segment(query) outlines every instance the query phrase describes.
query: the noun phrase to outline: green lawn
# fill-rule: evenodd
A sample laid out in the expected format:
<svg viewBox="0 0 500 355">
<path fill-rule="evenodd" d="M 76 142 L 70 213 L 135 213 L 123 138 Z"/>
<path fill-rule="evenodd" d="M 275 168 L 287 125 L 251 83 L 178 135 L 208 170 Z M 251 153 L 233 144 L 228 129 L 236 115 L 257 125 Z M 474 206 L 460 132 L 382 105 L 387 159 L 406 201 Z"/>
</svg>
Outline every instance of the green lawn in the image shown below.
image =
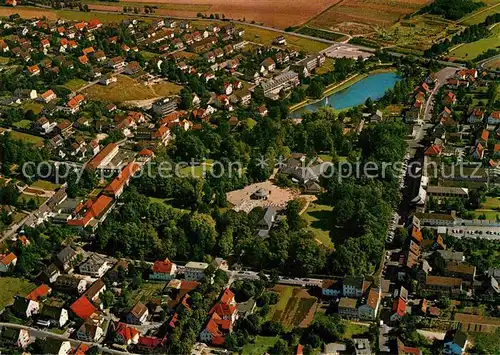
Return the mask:
<svg viewBox="0 0 500 355">
<path fill-rule="evenodd" d="M 74 91 L 78 90 L 82 87 L 86 85 L 87 83 L 85 80 L 77 78 L 74 78 L 65 83 L 64 86 L 68 89 Z"/>
<path fill-rule="evenodd" d="M 37 204 L 37 206 L 41 206 L 48 198 L 46 197 L 31 195 L 25 194 L 21 194 L 18 199 L 19 202 L 24 201 L 26 204 L 30 199 L 34 199 L 34 200 Z"/>
<path fill-rule="evenodd" d="M 344 321 L 345 330 L 343 336 L 344 339 L 352 339 L 352 337 L 358 335 L 363 334 L 368 331 L 368 327 L 355 323 L 348 321 Z"/>
<path fill-rule="evenodd" d="M 44 140 L 42 138 L 32 135 L 20 132 L 15 131 L 11 131 L 10 133 L 12 138 L 18 140 L 20 140 L 31 143 L 35 145 L 39 146 L 43 145 Z"/>
<path fill-rule="evenodd" d="M 18 128 L 28 129 L 32 126 L 31 125 L 32 122 L 28 120 L 20 120 L 12 125 Z"/>
<path fill-rule="evenodd" d="M 245 345 L 242 349 L 240 355 L 262 355 L 266 354 L 268 349 L 273 346 L 277 342 L 278 338 L 276 337 L 270 337 L 256 336 L 253 342 Z"/>
<path fill-rule="evenodd" d="M 157 56 L 159 56 L 159 54 L 147 51 L 140 51 L 140 53 L 146 61 L 148 61 L 153 58 Z"/>
<path fill-rule="evenodd" d="M 491 209 L 500 208 L 500 198 L 496 197 L 490 197 L 486 198 L 486 201 L 481 203 L 481 208 L 484 209 Z"/>
<path fill-rule="evenodd" d="M 280 312 L 285 310 L 286 306 L 288 303 L 293 294 L 293 289 L 295 289 L 291 286 L 284 286 L 282 290 L 279 294 L 279 299 L 277 304 L 270 306 L 270 310 L 267 316 L 267 319 L 270 320 L 273 318 L 275 312 Z"/>
<path fill-rule="evenodd" d="M 24 296 L 33 290 L 37 286 L 28 281 L 23 279 L 11 277 L 0 277 L 0 309 L 4 309 L 5 307 L 13 302 L 14 296 L 19 295 Z"/>
<path fill-rule="evenodd" d="M 49 181 L 43 180 L 38 180 L 34 182 L 30 187 L 34 188 L 38 188 L 51 191 L 54 191 L 60 187 L 60 185 L 59 184 L 55 184 Z"/>
<path fill-rule="evenodd" d="M 43 104 L 35 102 L 29 102 L 22 104 L 22 107 L 25 111 L 32 110 L 35 114 L 39 114 L 42 110 L 44 106 L 43 105 Z"/>
<path fill-rule="evenodd" d="M 496 13 L 500 13 L 500 6 L 491 6 L 487 8 L 482 8 L 476 11 L 475 14 L 469 15 L 463 18 L 461 21 L 464 25 L 470 25 L 482 23 L 488 16 Z M 498 1 L 496 0 L 482 0 L 488 5 L 498 5 Z"/>
<path fill-rule="evenodd" d="M 464 44 L 451 52 L 450 52 L 449 56 L 461 59 L 466 59 L 471 60 L 489 49 L 493 49 L 500 46 L 500 26 L 498 25 L 492 30 L 492 34 L 488 37 L 474 42 Z"/>
<path fill-rule="evenodd" d="M 10 60 L 10 58 L 4 57 L 0 57 L 0 64 L 7 64 Z"/>
<path fill-rule="evenodd" d="M 152 296 L 160 294 L 166 284 L 165 282 L 144 282 L 138 289 L 133 291 L 131 295 L 131 299 L 132 299 L 134 304 L 140 301 L 146 303 L 151 300 Z"/>
<path fill-rule="evenodd" d="M 302 216 L 308 223 L 308 229 L 313 231 L 318 241 L 319 242 L 329 248 L 333 248 L 333 244 L 330 238 L 329 233 L 331 228 L 330 227 L 329 222 L 333 208 L 332 206 L 324 205 L 312 202 L 308 208 Z"/>
</svg>

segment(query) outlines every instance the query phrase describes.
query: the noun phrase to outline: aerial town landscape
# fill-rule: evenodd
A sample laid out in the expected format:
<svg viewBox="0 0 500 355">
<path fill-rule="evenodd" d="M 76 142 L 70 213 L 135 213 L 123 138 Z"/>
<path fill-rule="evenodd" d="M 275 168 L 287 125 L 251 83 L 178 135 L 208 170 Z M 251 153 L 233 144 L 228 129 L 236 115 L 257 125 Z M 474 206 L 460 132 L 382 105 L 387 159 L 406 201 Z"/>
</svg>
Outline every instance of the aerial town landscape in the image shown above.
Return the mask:
<svg viewBox="0 0 500 355">
<path fill-rule="evenodd" d="M 500 0 L 275 0 L 0 0 L 0 354 L 114 354 L 369 355 L 500 354 Z"/>
</svg>

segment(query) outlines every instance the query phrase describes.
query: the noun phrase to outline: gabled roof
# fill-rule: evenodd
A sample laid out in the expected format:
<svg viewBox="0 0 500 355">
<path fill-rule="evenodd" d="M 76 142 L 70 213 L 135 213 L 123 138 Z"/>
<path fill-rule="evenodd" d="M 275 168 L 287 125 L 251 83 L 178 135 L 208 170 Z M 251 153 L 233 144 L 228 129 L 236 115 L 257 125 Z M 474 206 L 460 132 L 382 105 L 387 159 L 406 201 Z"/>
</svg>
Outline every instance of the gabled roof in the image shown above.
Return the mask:
<svg viewBox="0 0 500 355">
<path fill-rule="evenodd" d="M 428 156 L 433 156 L 440 155 L 442 151 L 442 147 L 436 144 L 432 144 L 425 150 L 424 154 Z"/>
<path fill-rule="evenodd" d="M 126 342 L 133 339 L 136 335 L 140 334 L 140 332 L 135 328 L 128 325 L 124 323 L 119 322 L 115 330 L 117 334 L 121 335 Z"/>
<path fill-rule="evenodd" d="M 142 168 L 138 163 L 129 163 L 120 173 L 104 190 L 105 191 L 116 195 L 121 188 L 126 184 L 127 184 L 132 176 Z"/>
<path fill-rule="evenodd" d="M 397 314 L 402 317 L 405 315 L 406 311 L 406 304 L 404 300 L 402 298 L 398 297 L 399 298 L 395 299 L 393 304 L 392 311 L 393 313 Z"/>
<path fill-rule="evenodd" d="M 90 319 L 91 315 L 95 313 L 97 309 L 93 306 L 87 298 L 87 297 L 83 295 L 73 303 L 70 307 L 71 310 L 80 318 L 84 320 Z"/>
<path fill-rule="evenodd" d="M 156 261 L 152 267 L 152 271 L 156 273 L 164 273 L 171 274 L 172 270 L 172 268 L 174 265 L 168 258 L 163 261 Z"/>
<path fill-rule="evenodd" d="M 10 265 L 13 261 L 17 259 L 17 257 L 14 253 L 10 252 L 12 253 L 8 253 L 10 254 L 0 256 L 0 263 L 1 263 L 6 266 Z"/>
<path fill-rule="evenodd" d="M 34 301 L 38 301 L 39 298 L 47 296 L 50 292 L 51 290 L 47 285 L 43 284 L 39 286 L 34 290 L 27 295 L 26 298 Z"/>
<path fill-rule="evenodd" d="M 147 308 L 143 303 L 139 302 L 138 301 L 130 311 L 129 313 L 135 317 L 135 318 L 139 319 L 147 312 Z"/>
<path fill-rule="evenodd" d="M 464 348 L 467 342 L 467 335 L 461 331 L 457 329 L 455 330 L 449 330 L 446 334 L 444 340 L 445 345 L 448 342 L 452 342 L 456 344 L 462 348 Z"/>
</svg>

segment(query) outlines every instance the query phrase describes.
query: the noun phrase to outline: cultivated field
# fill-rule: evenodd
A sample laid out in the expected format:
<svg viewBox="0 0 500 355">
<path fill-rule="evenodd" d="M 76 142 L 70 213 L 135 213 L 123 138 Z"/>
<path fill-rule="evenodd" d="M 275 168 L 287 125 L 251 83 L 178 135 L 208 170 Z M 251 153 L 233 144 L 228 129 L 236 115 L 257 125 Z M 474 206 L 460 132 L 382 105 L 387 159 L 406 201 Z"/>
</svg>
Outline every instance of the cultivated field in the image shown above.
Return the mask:
<svg viewBox="0 0 500 355">
<path fill-rule="evenodd" d="M 307 327 L 312 322 L 317 305 L 317 299 L 309 294 L 306 290 L 300 288 L 296 288 L 289 286 L 277 285 L 271 290 L 279 294 L 279 299 L 277 304 L 273 305 L 270 309 L 268 316 L 269 319 L 282 323 L 285 329 L 292 329 L 295 327 Z"/>
<path fill-rule="evenodd" d="M 118 81 L 107 86 L 105 86 L 98 84 L 92 86 L 84 90 L 84 93 L 93 99 L 104 101 L 119 102 L 145 100 L 155 99 L 154 98 L 176 94 L 180 91 L 180 87 L 172 83 L 166 82 L 159 84 L 155 84 L 151 86 L 146 86 L 125 75 L 117 75 Z"/>
<path fill-rule="evenodd" d="M 311 26 L 330 30 L 337 31 L 342 23 L 357 23 L 362 24 L 358 32 L 356 24 L 349 29 L 349 34 L 363 34 L 367 32 L 367 26 L 374 29 L 378 26 L 389 26 L 406 15 L 413 13 L 429 2 L 428 0 L 343 0 L 322 13 L 309 22 Z"/>
<path fill-rule="evenodd" d="M 403 20 L 395 24 L 389 28 L 379 28 L 370 38 L 378 42 L 383 45 L 395 45 L 399 47 L 422 51 L 428 48 L 434 43 L 438 42 L 445 38 L 446 36 L 459 30 L 459 26 L 450 21 L 441 18 L 437 16 L 429 15 L 416 16 L 408 20 Z"/>
<path fill-rule="evenodd" d="M 296 26 L 304 23 L 324 10 L 340 0 L 319 0 L 313 1 L 305 0 L 285 1 L 281 2 L 270 0 L 256 0 L 252 1 L 242 0 L 209 0 L 200 4 L 200 0 L 167 0 L 170 6 L 181 4 L 186 6 L 181 12 L 190 12 L 193 17 L 199 12 L 207 14 L 224 14 L 226 18 L 238 20 L 253 21 L 274 27 L 283 29 L 289 26 Z M 130 2 L 137 3 L 160 4 L 167 2 L 164 0 L 130 0 Z M 174 16 L 177 10 L 162 9 L 172 16 Z M 126 0 L 121 3 L 128 2 Z"/>
</svg>

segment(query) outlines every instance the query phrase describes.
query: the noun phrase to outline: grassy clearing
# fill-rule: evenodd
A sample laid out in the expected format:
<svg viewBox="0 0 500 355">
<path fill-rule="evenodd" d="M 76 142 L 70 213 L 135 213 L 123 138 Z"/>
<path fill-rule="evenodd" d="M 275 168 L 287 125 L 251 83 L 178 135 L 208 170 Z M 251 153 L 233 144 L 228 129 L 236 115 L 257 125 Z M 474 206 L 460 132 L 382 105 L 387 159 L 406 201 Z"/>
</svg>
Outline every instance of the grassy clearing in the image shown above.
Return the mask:
<svg viewBox="0 0 500 355">
<path fill-rule="evenodd" d="M 188 4 L 190 3 L 181 4 L 169 3 L 171 4 L 157 3 L 138 2 L 130 1 L 122 1 L 118 4 L 118 2 L 108 1 L 85 0 L 81 2 L 88 4 L 103 5 L 115 6 L 114 7 L 121 5 L 142 8 L 146 5 L 150 5 L 160 9 L 181 11 L 185 11 L 202 12 L 209 11 L 212 5 L 206 4 Z"/>
<path fill-rule="evenodd" d="M 139 289 L 133 291 L 131 295 L 131 299 L 132 299 L 134 304 L 140 301 L 146 303 L 151 300 L 152 297 L 161 293 L 166 284 L 165 282 L 160 282 L 156 283 L 150 282 L 144 282 Z"/>
<path fill-rule="evenodd" d="M 78 90 L 82 87 L 88 83 L 82 79 L 77 78 L 73 78 L 75 79 L 72 79 L 63 85 L 70 90 L 74 91 Z"/>
<path fill-rule="evenodd" d="M 40 137 L 20 132 L 15 131 L 11 131 L 10 133 L 12 138 L 17 140 L 21 140 L 26 142 L 31 143 L 37 146 L 42 146 L 43 144 L 43 139 Z"/>
<path fill-rule="evenodd" d="M 251 130 L 257 123 L 254 119 L 250 118 L 248 118 L 247 120 L 246 118 L 246 123 Z"/>
<path fill-rule="evenodd" d="M 20 212 L 15 212 L 17 213 L 13 214 L 13 218 L 12 219 L 13 223 L 17 223 L 24 219 L 27 215 L 27 214 Z"/>
<path fill-rule="evenodd" d="M 43 180 L 38 180 L 34 182 L 30 187 L 34 188 L 38 188 L 51 191 L 54 191 L 60 187 L 60 185 L 58 184 L 53 183 L 49 181 Z"/>
<path fill-rule="evenodd" d="M 18 201 L 20 203 L 27 203 L 32 199 L 35 201 L 38 207 L 42 205 L 48 198 L 47 197 L 32 195 L 24 194 L 24 193 L 19 196 Z"/>
<path fill-rule="evenodd" d="M 10 58 L 4 57 L 0 57 L 0 65 L 4 65 L 8 63 L 10 60 Z"/>
<path fill-rule="evenodd" d="M 359 335 L 366 333 L 369 329 L 369 328 L 363 325 L 362 325 L 348 321 L 344 321 L 345 330 L 343 336 L 344 340 L 350 339 L 354 336 Z"/>
<path fill-rule="evenodd" d="M 140 51 L 140 53 L 146 61 L 148 61 L 153 58 L 159 55 L 156 53 L 151 52 L 147 51 Z"/>
<path fill-rule="evenodd" d="M 262 355 L 266 354 L 268 349 L 273 346 L 274 346 L 278 339 L 277 337 L 270 337 L 256 336 L 253 342 L 246 344 L 242 349 L 240 353 L 242 355 Z"/>
<path fill-rule="evenodd" d="M 471 43 L 467 43 L 460 46 L 448 54 L 451 57 L 462 59 L 473 59 L 479 55 L 485 52 L 489 49 L 493 49 L 500 46 L 500 26 L 496 25 L 489 37 Z"/>
<path fill-rule="evenodd" d="M 460 22 L 465 25 L 470 25 L 482 23 L 488 16 L 496 13 L 500 13 L 500 8 L 499 4 L 497 0 L 482 0 L 488 5 L 493 5 L 486 8 L 481 8 L 471 15 L 464 17 Z"/>
<path fill-rule="evenodd" d="M 23 104 L 22 103 L 22 108 L 26 111 L 32 110 L 35 114 L 39 114 L 43 109 L 44 105 L 40 103 L 35 102 L 31 101 L 33 102 L 27 102 Z"/>
<path fill-rule="evenodd" d="M 302 50 L 308 52 L 318 52 L 328 47 L 328 44 L 309 39 L 299 37 L 289 34 L 285 34 L 283 35 L 286 39 L 289 47 L 299 50 Z M 265 45 L 269 45 L 272 43 L 273 39 L 283 34 L 269 30 L 242 25 L 245 31 L 243 38 L 248 41 L 259 43 Z"/>
<path fill-rule="evenodd" d="M 308 229 L 313 231 L 318 241 L 326 247 L 333 248 L 333 244 L 329 234 L 331 228 L 329 223 L 331 214 L 333 207 L 331 206 L 314 203 L 311 203 L 306 211 L 302 216 L 306 220 L 308 224 Z"/>
<path fill-rule="evenodd" d="M 19 128 L 28 129 L 32 126 L 31 125 L 32 122 L 28 120 L 23 120 L 13 123 L 13 126 Z"/>
<path fill-rule="evenodd" d="M 10 277 L 2 277 L 0 280 L 0 309 L 4 309 L 5 307 L 13 302 L 14 296 L 19 295 L 24 296 L 36 288 L 36 285 L 26 280 L 18 278 Z"/>
<path fill-rule="evenodd" d="M 73 11 L 69 10 L 59 10 L 55 11 L 56 17 L 64 18 L 65 19 L 75 21 L 87 21 L 96 18 L 100 19 L 104 23 L 115 23 L 120 22 L 128 18 L 132 18 L 137 16 L 131 15 L 123 15 L 118 13 L 114 14 L 108 13 L 86 12 Z M 144 21 L 151 22 L 152 19 L 148 18 L 144 18 Z"/>
<path fill-rule="evenodd" d="M 116 102 L 118 103 L 126 101 L 152 99 L 159 96 L 166 96 L 180 92 L 181 87 L 178 86 L 172 83 L 167 82 L 156 84 L 151 87 L 145 86 L 139 83 L 130 77 L 122 75 L 117 75 L 117 82 L 107 86 L 96 84 L 84 90 L 85 93 L 91 98 L 96 100 Z"/>
<path fill-rule="evenodd" d="M 326 58 L 324 65 L 316 69 L 316 74 L 321 75 L 334 70 L 334 60 L 331 58 Z"/>
<path fill-rule="evenodd" d="M 271 289 L 279 294 L 279 300 L 277 304 L 272 306 L 268 314 L 267 319 L 276 321 L 282 323 L 285 329 L 292 329 L 298 326 L 306 326 L 313 320 L 313 311 L 317 301 L 317 299 L 309 295 L 306 290 L 299 288 L 288 286 L 278 285 Z"/>
</svg>

